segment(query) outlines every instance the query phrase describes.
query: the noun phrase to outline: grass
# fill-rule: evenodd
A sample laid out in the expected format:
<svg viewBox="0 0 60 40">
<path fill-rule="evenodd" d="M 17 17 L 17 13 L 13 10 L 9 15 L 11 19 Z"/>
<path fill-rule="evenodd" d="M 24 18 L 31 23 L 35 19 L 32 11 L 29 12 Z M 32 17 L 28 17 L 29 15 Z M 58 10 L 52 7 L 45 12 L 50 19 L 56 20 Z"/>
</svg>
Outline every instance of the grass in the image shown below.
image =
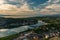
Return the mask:
<svg viewBox="0 0 60 40">
<path fill-rule="evenodd" d="M 4 37 L 0 38 L 0 40 L 13 40 L 13 39 L 18 37 L 19 36 L 19 32 L 18 34 L 16 34 Z"/>
</svg>

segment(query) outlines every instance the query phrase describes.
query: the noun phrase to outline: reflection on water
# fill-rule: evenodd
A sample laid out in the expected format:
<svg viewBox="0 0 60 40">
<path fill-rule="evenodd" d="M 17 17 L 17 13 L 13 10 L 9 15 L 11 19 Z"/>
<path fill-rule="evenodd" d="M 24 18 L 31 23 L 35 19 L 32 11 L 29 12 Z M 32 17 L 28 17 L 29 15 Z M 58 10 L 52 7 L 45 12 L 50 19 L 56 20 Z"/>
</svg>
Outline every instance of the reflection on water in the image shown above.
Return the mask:
<svg viewBox="0 0 60 40">
<path fill-rule="evenodd" d="M 38 21 L 38 23 L 33 25 L 25 26 L 21 26 L 17 28 L 9 29 L 0 29 L 0 37 L 4 37 L 9 35 L 18 33 L 29 29 L 34 28 L 35 28 L 41 25 L 43 25 L 47 24 L 41 21 Z"/>
<path fill-rule="evenodd" d="M 11 29 L 0 29 L 0 37 L 4 37 L 9 35 L 14 34 L 27 30 L 29 26 L 24 26 L 20 27 Z"/>
</svg>

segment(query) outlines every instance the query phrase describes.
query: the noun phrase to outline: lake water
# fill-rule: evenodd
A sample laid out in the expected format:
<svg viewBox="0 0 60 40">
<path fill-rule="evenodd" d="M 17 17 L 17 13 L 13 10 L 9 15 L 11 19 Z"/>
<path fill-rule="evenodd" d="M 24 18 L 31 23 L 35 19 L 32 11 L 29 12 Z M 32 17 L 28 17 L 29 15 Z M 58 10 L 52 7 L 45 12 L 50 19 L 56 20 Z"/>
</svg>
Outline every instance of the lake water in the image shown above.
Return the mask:
<svg viewBox="0 0 60 40">
<path fill-rule="evenodd" d="M 25 31 L 29 29 L 32 29 L 37 27 L 41 25 L 43 25 L 47 24 L 41 21 L 38 21 L 38 23 L 33 25 L 23 26 L 17 27 L 19 28 L 7 29 L 0 29 L 0 38 L 3 37 L 8 36 L 14 34 Z"/>
</svg>

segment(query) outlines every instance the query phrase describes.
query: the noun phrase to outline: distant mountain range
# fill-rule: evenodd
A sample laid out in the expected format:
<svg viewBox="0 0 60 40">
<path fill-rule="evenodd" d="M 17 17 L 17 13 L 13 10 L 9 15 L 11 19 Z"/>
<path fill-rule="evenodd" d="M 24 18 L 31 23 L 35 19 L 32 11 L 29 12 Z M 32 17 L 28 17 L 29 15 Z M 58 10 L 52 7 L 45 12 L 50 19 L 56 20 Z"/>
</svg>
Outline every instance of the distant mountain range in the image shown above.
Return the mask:
<svg viewBox="0 0 60 40">
<path fill-rule="evenodd" d="M 53 15 L 48 15 L 51 17 L 60 17 L 60 14 L 55 14 Z"/>
<path fill-rule="evenodd" d="M 36 16 L 39 17 L 47 17 L 56 18 L 60 18 L 60 14 L 55 14 L 51 15 L 46 15 Z"/>
</svg>

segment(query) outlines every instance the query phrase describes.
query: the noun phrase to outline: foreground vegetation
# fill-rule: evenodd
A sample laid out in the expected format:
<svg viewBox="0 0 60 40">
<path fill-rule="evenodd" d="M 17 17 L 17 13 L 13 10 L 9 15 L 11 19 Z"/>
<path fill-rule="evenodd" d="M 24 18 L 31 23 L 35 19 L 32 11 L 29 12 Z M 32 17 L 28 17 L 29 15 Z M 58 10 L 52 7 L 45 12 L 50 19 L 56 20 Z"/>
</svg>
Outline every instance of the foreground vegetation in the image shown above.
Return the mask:
<svg viewBox="0 0 60 40">
<path fill-rule="evenodd" d="M 0 39 L 1 40 L 13 40 L 13 39 L 18 37 L 19 35 L 20 34 L 16 34 L 8 36 L 1 38 Z"/>
</svg>

